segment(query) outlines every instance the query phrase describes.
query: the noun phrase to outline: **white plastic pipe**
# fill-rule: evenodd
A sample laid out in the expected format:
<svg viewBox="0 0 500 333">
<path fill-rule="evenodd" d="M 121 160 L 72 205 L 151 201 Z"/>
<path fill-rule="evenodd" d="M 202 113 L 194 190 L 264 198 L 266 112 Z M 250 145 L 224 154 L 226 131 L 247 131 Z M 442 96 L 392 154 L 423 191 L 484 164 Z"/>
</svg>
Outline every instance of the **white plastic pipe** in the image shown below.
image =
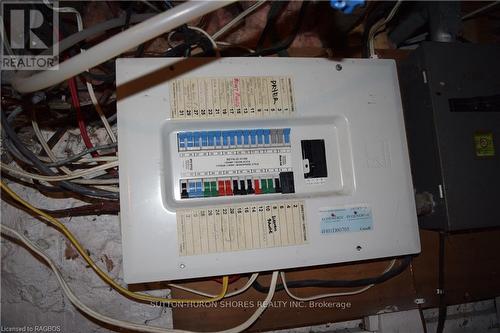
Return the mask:
<svg viewBox="0 0 500 333">
<path fill-rule="evenodd" d="M 193 0 L 179 5 L 163 13 L 157 15 L 118 34 L 101 43 L 96 45 L 82 53 L 75 56 L 58 65 L 59 69 L 48 70 L 29 76 L 18 74 L 11 81 L 14 89 L 21 93 L 27 93 L 37 91 L 55 85 L 84 71 L 121 54 L 126 51 L 192 20 L 234 2 L 235 0 L 214 1 L 210 0 L 202 1 Z"/>
</svg>

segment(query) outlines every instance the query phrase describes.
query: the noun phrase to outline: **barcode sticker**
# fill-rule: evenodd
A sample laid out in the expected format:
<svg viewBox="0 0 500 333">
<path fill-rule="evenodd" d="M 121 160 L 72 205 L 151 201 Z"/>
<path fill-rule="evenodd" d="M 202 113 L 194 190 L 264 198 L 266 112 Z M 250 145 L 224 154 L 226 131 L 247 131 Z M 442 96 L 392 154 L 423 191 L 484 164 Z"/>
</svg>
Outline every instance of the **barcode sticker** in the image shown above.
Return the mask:
<svg viewBox="0 0 500 333">
<path fill-rule="evenodd" d="M 170 84 L 171 117 L 179 119 L 232 118 L 278 116 L 288 116 L 295 111 L 292 83 L 291 77 L 279 76 L 262 77 L 228 77 L 206 78 L 188 78 L 173 80 Z"/>
<path fill-rule="evenodd" d="M 275 247 L 280 247 L 306 244 L 308 240 L 303 201 L 283 201 L 267 204 L 237 205 L 219 207 L 178 210 L 176 214 L 177 219 L 178 247 L 180 256 L 202 255 L 212 253 L 230 252 Z"/>
</svg>

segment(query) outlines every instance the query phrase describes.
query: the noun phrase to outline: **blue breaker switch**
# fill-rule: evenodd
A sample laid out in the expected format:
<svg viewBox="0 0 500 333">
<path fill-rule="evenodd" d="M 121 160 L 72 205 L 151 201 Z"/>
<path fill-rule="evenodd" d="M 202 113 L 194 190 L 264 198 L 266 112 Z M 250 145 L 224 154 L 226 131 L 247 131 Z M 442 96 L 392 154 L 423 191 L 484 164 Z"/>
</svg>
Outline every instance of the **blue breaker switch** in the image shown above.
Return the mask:
<svg viewBox="0 0 500 333">
<path fill-rule="evenodd" d="M 289 144 L 290 142 L 290 130 L 291 132 L 290 128 L 286 128 L 283 130 L 284 140 L 285 144 Z"/>
<path fill-rule="evenodd" d="M 193 132 L 193 146 L 196 147 L 200 147 L 201 132 Z"/>
<path fill-rule="evenodd" d="M 243 143 L 243 133 L 245 132 L 241 131 L 236 131 L 237 140 L 237 144 L 240 145 L 244 144 Z"/>
<path fill-rule="evenodd" d="M 187 132 L 186 135 L 187 142 L 187 146 L 188 148 L 192 148 L 194 144 L 194 142 L 193 133 L 191 132 Z"/>
<path fill-rule="evenodd" d="M 260 129 L 256 131 L 257 135 L 257 140 L 258 144 L 263 144 L 263 132 L 265 132 L 261 129 Z"/>
<path fill-rule="evenodd" d="M 268 145 L 270 144 L 270 140 L 271 130 L 267 129 L 263 131 L 264 135 L 264 142 L 267 146 Z"/>
<path fill-rule="evenodd" d="M 229 132 L 230 144 L 231 146 L 235 146 L 236 144 L 236 136 L 237 132 L 235 131 L 229 131 L 228 134 Z"/>
<path fill-rule="evenodd" d="M 251 130 L 250 133 L 251 143 L 252 145 L 256 145 L 257 143 L 258 131 L 256 130 Z"/>
<path fill-rule="evenodd" d="M 215 137 L 215 145 L 218 146 L 222 146 L 222 135 L 221 131 L 216 131 L 215 133 L 214 131 Z"/>
<path fill-rule="evenodd" d="M 202 147 L 206 147 L 208 144 L 208 132 L 205 131 L 201 133 L 201 135 Z"/>
<path fill-rule="evenodd" d="M 215 132 L 212 131 L 207 133 L 208 141 L 208 146 L 215 146 L 215 139 L 216 135 Z"/>
<path fill-rule="evenodd" d="M 223 140 L 223 144 L 224 146 L 228 146 L 229 144 L 230 132 L 226 131 L 224 131 L 222 132 Z"/>
<path fill-rule="evenodd" d="M 178 133 L 178 139 L 179 149 L 185 149 L 186 147 L 186 137 L 185 133 Z"/>
<path fill-rule="evenodd" d="M 250 137 L 251 133 L 249 130 L 245 130 L 244 132 L 243 130 L 243 135 L 244 145 L 249 145 L 250 141 Z"/>
</svg>

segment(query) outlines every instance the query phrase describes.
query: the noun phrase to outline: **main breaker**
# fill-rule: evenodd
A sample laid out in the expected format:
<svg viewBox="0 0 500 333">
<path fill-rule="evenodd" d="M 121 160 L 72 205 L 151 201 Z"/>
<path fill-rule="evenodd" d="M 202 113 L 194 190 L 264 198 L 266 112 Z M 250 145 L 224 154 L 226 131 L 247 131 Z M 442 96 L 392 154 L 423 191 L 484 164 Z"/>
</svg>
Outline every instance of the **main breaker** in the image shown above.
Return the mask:
<svg viewBox="0 0 500 333">
<path fill-rule="evenodd" d="M 357 59 L 338 62 L 325 59 L 291 58 L 227 58 L 213 59 L 118 59 L 117 72 L 121 223 L 125 282 L 129 283 L 202 277 L 291 268 L 410 254 L 420 251 L 419 237 L 396 68 L 393 61 Z"/>
</svg>

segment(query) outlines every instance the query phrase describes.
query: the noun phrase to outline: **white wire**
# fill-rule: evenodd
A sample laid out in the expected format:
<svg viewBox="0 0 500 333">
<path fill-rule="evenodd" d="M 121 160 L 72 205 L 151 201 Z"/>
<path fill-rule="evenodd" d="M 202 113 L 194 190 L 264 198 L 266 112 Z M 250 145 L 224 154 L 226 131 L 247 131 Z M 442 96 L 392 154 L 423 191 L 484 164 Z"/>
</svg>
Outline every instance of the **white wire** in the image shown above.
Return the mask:
<svg viewBox="0 0 500 333">
<path fill-rule="evenodd" d="M 251 53 L 255 53 L 255 50 L 241 45 L 236 45 L 228 42 L 222 41 L 216 41 L 216 42 L 218 46 L 233 47 L 238 47 L 246 50 L 250 52 Z"/>
<path fill-rule="evenodd" d="M 88 157 L 82 158 L 70 163 L 77 164 L 85 164 L 101 162 L 106 162 L 117 161 L 119 157 L 113 156 L 98 156 L 96 157 Z M 37 158 L 44 162 L 50 163 L 55 161 L 45 156 L 37 156 Z M 64 157 L 58 157 L 56 156 L 57 161 L 66 159 L 70 157 L 72 156 Z"/>
<path fill-rule="evenodd" d="M 341 292 L 324 294 L 306 297 L 300 297 L 293 294 L 289 289 L 286 282 L 285 272 L 281 272 L 281 279 L 285 290 L 288 295 L 292 298 L 299 301 L 310 301 L 319 299 L 323 298 L 343 296 L 353 295 L 361 293 L 369 289 L 375 285 L 371 284 L 359 289 L 352 291 Z M 384 271 L 383 274 L 391 270 L 395 263 L 397 259 L 393 259 L 388 266 Z"/>
<path fill-rule="evenodd" d="M 216 40 L 227 32 L 232 28 L 239 23 L 247 16 L 263 5 L 266 1 L 267 0 L 260 0 L 252 5 L 235 17 L 235 18 L 225 25 L 219 30 L 212 35 L 212 39 Z"/>
<path fill-rule="evenodd" d="M 116 137 L 113 132 L 111 127 L 105 116 L 103 111 L 96 97 L 94 89 L 91 83 L 86 79 L 86 86 L 91 100 L 93 104 L 95 109 L 99 116 L 101 121 L 103 124 L 110 138 L 113 143 L 117 142 Z M 66 13 L 73 13 L 76 17 L 78 30 L 79 32 L 83 31 L 83 21 L 80 12 L 74 8 L 70 7 L 56 7 L 51 5 L 48 0 L 44 0 L 44 3 L 50 8 L 55 11 Z M 81 49 L 82 54 L 85 50 Z"/>
<path fill-rule="evenodd" d="M 36 119 L 36 116 L 33 111 L 32 120 L 32 126 L 34 130 L 34 132 L 43 149 L 46 153 L 51 162 L 57 162 L 57 159 L 55 155 L 49 146 L 46 140 L 41 132 Z M 68 175 L 72 175 L 74 173 L 66 167 L 62 166 L 60 168 L 64 173 Z"/>
<path fill-rule="evenodd" d="M 494 1 L 484 6 L 465 15 L 461 17 L 461 20 L 464 20 L 476 15 L 496 5 L 500 4 L 500 1 Z"/>
<path fill-rule="evenodd" d="M 63 292 L 73 305 L 86 314 L 102 322 L 123 328 L 145 332 L 160 333 L 193 333 L 189 331 L 170 329 L 134 323 L 109 317 L 98 312 L 85 305 L 73 292 L 64 279 L 58 268 L 49 256 L 36 245 L 23 235 L 15 230 L 2 224 L 1 223 L 0 228 L 4 234 L 7 233 L 16 238 L 35 253 L 46 262 L 54 273 Z M 271 283 L 267 297 L 259 306 L 252 316 L 245 322 L 231 329 L 211 333 L 240 333 L 252 325 L 266 309 L 270 303 L 274 295 L 278 277 L 277 271 L 272 274 Z"/>
<path fill-rule="evenodd" d="M 257 273 L 253 273 L 245 285 L 241 288 L 237 290 L 230 293 L 228 293 L 223 297 L 227 298 L 235 296 L 244 292 L 251 287 L 251 286 L 255 281 L 257 278 L 259 274 Z M 168 284 L 169 287 L 171 287 L 189 292 L 195 294 L 207 297 L 213 297 L 212 294 L 206 293 L 202 291 L 196 290 L 182 285 L 174 284 Z"/>
<path fill-rule="evenodd" d="M 117 161 L 118 159 L 118 157 L 114 156 L 96 156 L 98 157 L 81 158 L 80 160 L 73 162 L 76 164 L 83 164 L 101 162 L 106 162 Z"/>
<path fill-rule="evenodd" d="M 11 84 L 14 89 L 21 93 L 26 93 L 40 90 L 55 85 L 84 71 L 121 54 L 145 42 L 163 34 L 183 24 L 236 1 L 237 0 L 229 0 L 225 1 L 187 1 L 180 4 L 165 12 L 156 15 L 149 19 L 131 27 L 128 29 L 119 33 L 79 54 L 57 65 L 57 70 L 50 69 L 31 75 L 25 71 L 16 74 L 12 77 Z"/>
<path fill-rule="evenodd" d="M 368 39 L 368 45 L 370 58 L 377 58 L 374 48 L 374 39 L 376 34 L 378 33 L 379 29 L 389 22 L 393 18 L 401 4 L 402 4 L 402 0 L 398 0 L 394 6 L 391 11 L 385 19 L 379 21 L 372 26 L 369 32 Z"/>
<path fill-rule="evenodd" d="M 77 171 L 67 175 L 46 176 L 27 172 L 21 169 L 17 169 L 0 162 L 0 167 L 4 170 L 11 174 L 30 179 L 33 179 L 45 181 L 58 181 L 69 180 L 92 175 L 97 174 L 102 171 L 113 168 L 118 166 L 118 161 L 114 161 L 87 169 Z"/>
</svg>

